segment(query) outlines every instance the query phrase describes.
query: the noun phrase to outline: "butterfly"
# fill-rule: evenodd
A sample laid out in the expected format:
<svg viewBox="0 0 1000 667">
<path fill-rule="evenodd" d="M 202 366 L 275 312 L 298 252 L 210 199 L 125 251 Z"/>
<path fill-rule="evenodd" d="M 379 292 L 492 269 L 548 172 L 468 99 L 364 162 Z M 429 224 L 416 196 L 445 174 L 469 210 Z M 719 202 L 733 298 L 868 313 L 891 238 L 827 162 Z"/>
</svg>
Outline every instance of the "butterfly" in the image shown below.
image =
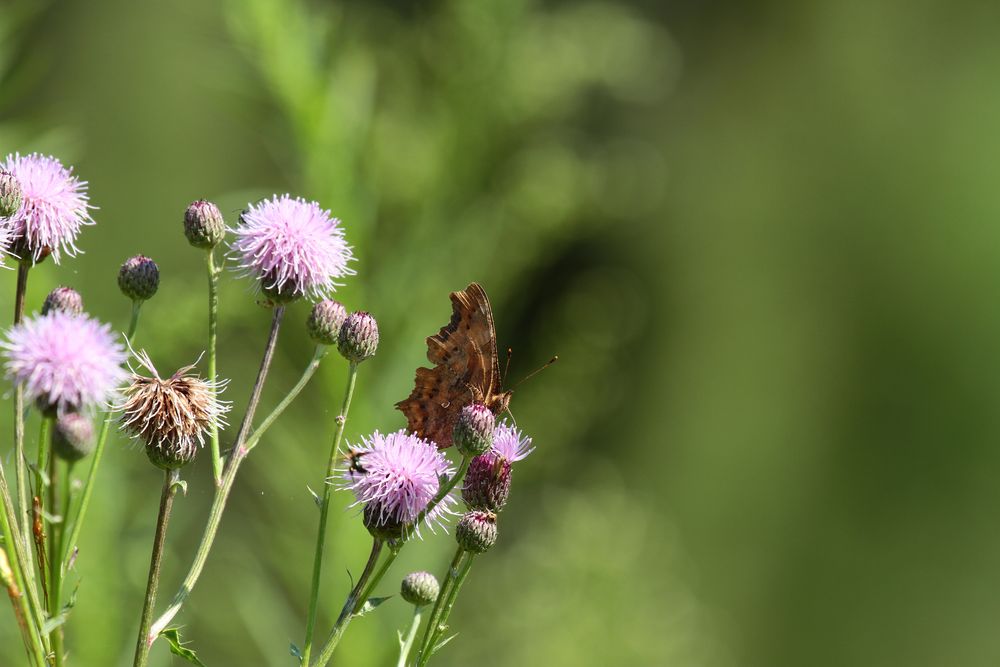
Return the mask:
<svg viewBox="0 0 1000 667">
<path fill-rule="evenodd" d="M 427 338 L 427 356 L 434 368 L 417 368 L 414 388 L 409 397 L 395 405 L 407 416 L 409 431 L 420 437 L 434 441 L 440 449 L 450 446 L 455 423 L 463 407 L 474 402 L 485 404 L 496 416 L 507 410 L 512 391 L 502 391 L 494 321 L 489 300 L 481 285 L 473 283 L 463 290 L 450 293 L 453 310 L 451 321 L 436 334 Z"/>
</svg>

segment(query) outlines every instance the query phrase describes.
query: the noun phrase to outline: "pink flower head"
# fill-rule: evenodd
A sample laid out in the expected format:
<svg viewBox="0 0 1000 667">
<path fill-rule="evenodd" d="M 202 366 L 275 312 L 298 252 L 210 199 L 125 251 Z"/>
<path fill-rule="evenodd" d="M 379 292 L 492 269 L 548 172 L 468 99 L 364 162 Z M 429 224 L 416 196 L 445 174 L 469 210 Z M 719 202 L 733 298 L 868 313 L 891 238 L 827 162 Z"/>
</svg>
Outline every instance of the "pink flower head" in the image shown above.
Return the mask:
<svg viewBox="0 0 1000 667">
<path fill-rule="evenodd" d="M 439 491 L 441 476 L 454 474 L 454 470 L 434 443 L 401 430 L 384 436 L 376 431 L 359 446 L 351 449 L 352 465 L 343 471 L 344 488 L 353 491 L 358 503 L 368 504 L 369 511 L 377 510 L 381 521 L 409 524 L 413 523 Z M 441 522 L 455 500 L 448 495 L 426 515 L 426 523 L 433 528 L 432 521 Z"/>
<path fill-rule="evenodd" d="M 7 376 L 15 382 L 23 385 L 28 399 L 36 399 L 60 412 L 85 410 L 106 403 L 126 376 L 122 366 L 126 358 L 125 350 L 112 333 L 110 327 L 86 315 L 76 315 L 59 311 L 52 311 L 47 314 L 28 319 L 8 330 L 6 341 L 0 342 L 6 358 L 5 368 Z"/>
<path fill-rule="evenodd" d="M 505 420 L 495 427 L 492 446 L 490 453 L 503 458 L 510 463 L 522 460 L 534 451 L 531 438 L 523 435 L 516 427 L 508 425 Z"/>
<path fill-rule="evenodd" d="M 24 247 L 36 262 L 50 252 L 58 265 L 61 251 L 65 251 L 71 257 L 80 252 L 74 243 L 83 225 L 95 224 L 88 211 L 93 207 L 88 203 L 87 183 L 75 177 L 71 168 L 64 167 L 58 159 L 34 153 L 23 157 L 16 153 L 8 155 L 0 169 L 11 172 L 18 181 L 23 191 L 23 204 L 11 219 L 14 239 L 24 241 Z"/>
<path fill-rule="evenodd" d="M 234 229 L 236 237 L 231 244 L 231 252 L 243 273 L 257 279 L 261 288 L 269 292 L 282 293 L 292 297 L 307 296 L 315 298 L 325 298 L 337 285 L 335 280 L 355 272 L 347 266 L 354 258 L 337 219 L 315 202 L 309 202 L 286 194 L 249 205 L 240 218 L 241 223 Z"/>
</svg>

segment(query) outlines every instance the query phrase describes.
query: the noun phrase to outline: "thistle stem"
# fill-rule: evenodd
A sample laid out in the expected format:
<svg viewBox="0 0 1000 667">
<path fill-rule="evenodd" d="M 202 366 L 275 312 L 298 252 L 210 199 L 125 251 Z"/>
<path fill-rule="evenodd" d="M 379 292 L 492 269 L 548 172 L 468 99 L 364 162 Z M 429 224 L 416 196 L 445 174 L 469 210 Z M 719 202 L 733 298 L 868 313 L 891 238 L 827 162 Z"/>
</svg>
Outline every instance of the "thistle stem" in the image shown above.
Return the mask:
<svg viewBox="0 0 1000 667">
<path fill-rule="evenodd" d="M 59 549 L 63 518 L 56 516 L 57 509 L 60 499 L 57 491 L 60 485 L 57 458 L 52 450 L 51 440 L 54 417 L 43 417 L 39 445 L 40 456 L 43 449 L 47 452 L 48 466 L 47 512 L 49 517 L 48 554 L 48 613 L 50 618 L 57 617 L 61 606 L 62 572 Z M 59 667 L 63 664 L 63 628 L 58 626 L 50 635 L 54 657 L 54 666 Z M 37 495 L 42 496 L 40 488 Z"/>
<path fill-rule="evenodd" d="M 246 447 L 248 452 L 254 448 L 268 429 L 294 400 L 308 383 L 314 374 L 329 348 L 321 345 L 316 348 L 313 358 L 304 370 L 297 383 L 274 409 L 269 413 L 260 426 L 256 428 L 247 440 Z"/>
<path fill-rule="evenodd" d="M 320 655 L 311 667 L 321 667 L 327 664 L 351 620 L 357 611 L 364 602 L 362 592 L 371 576 L 384 544 L 382 540 L 374 538 L 372 548 L 369 557 L 363 572 L 350 593 L 330 634 L 323 646 Z"/>
<path fill-rule="evenodd" d="M 350 362 L 348 371 L 347 384 L 341 409 L 336 419 L 336 429 L 331 448 L 323 484 L 323 492 L 314 558 L 304 646 L 302 654 L 302 663 L 308 666 L 312 647 L 312 640 L 315 627 L 326 533 L 331 495 L 332 485 L 329 480 L 334 475 L 340 452 L 341 443 L 356 382 L 358 363 Z"/>
<path fill-rule="evenodd" d="M 249 452 L 246 443 L 247 434 L 259 401 L 262 389 L 272 360 L 285 307 L 280 305 L 275 307 L 270 331 L 260 368 L 251 394 L 247 409 L 236 437 L 233 452 L 225 468 L 221 484 L 216 491 L 209 517 L 191 568 L 167 610 L 157 618 L 148 631 L 145 641 L 150 646 L 180 610 L 199 578 L 215 539 L 226 503 L 240 465 Z"/>
<path fill-rule="evenodd" d="M 441 615 L 447 598 L 456 582 L 461 564 L 466 552 L 460 546 L 456 551 L 443 582 L 423 635 L 418 653 L 417 664 L 422 665 L 429 656 L 428 646 L 433 642 L 438 632 L 437 627 L 441 622 Z"/>
<path fill-rule="evenodd" d="M 29 587 L 27 597 L 24 593 L 25 587 L 24 571 L 31 566 L 26 554 L 24 544 L 13 530 L 14 515 L 12 502 L 6 482 L 2 466 L 0 466 L 0 502 L 3 506 L 0 512 L 0 528 L 8 551 L 2 553 L 11 555 L 5 561 L 9 567 L 9 572 L 0 566 L 0 576 L 8 591 L 26 645 L 29 649 L 29 656 L 36 667 L 46 667 L 47 646 L 40 633 L 42 618 L 39 600 Z"/>
<path fill-rule="evenodd" d="M 134 661 L 134 667 L 143 667 L 147 664 L 151 645 L 147 638 L 152 619 L 158 586 L 163 549 L 174 497 L 180 477 L 178 470 L 165 471 L 164 480 L 152 550 L 145 597 L 137 640 Z"/>
<path fill-rule="evenodd" d="M 217 361 L 218 287 L 219 270 L 215 265 L 214 248 L 209 248 L 206 254 L 207 260 L 208 290 L 208 332 L 207 373 L 211 382 L 213 397 L 215 396 L 217 375 L 216 365 Z M 213 478 L 217 488 L 221 483 L 223 464 L 220 452 L 219 433 L 219 428 L 217 423 L 213 421 L 210 432 L 210 445 L 212 460 Z"/>
<path fill-rule="evenodd" d="M 93 491 L 98 469 L 102 458 L 112 419 L 109 410 L 104 415 L 91 463 L 83 488 L 80 501 L 71 524 L 66 524 L 72 526 L 63 557 L 63 568 L 68 571 L 74 560 L 80 534 Z M 133 300 L 130 322 L 125 338 L 131 343 L 137 329 L 142 302 Z"/>
<path fill-rule="evenodd" d="M 20 531 L 26 549 L 30 551 L 30 528 L 28 492 L 28 487 L 26 478 L 27 460 L 24 449 L 24 390 L 21 384 L 17 383 L 15 387 L 14 405 L 15 455 L 15 477 L 18 505 L 19 523 L 13 527 Z M 13 321 L 14 325 L 19 324 L 23 318 L 28 276 L 31 266 L 30 262 L 18 262 L 17 279 L 15 295 L 15 305 Z M 27 575 L 33 579 L 33 573 L 28 571 Z"/>
<path fill-rule="evenodd" d="M 406 667 L 408 657 L 421 622 L 423 607 L 415 604 L 413 617 L 406 638 L 401 645 L 399 659 L 397 663 L 397 667 Z"/>
<path fill-rule="evenodd" d="M 46 542 L 49 537 L 45 531 L 46 501 L 51 516 L 54 497 L 54 466 L 50 466 L 51 456 L 51 429 L 53 418 L 44 415 L 40 423 L 36 469 L 35 505 L 35 527 L 34 534 L 38 568 L 45 599 L 46 610 L 50 616 L 54 615 L 52 596 L 54 592 L 52 584 L 53 580 L 52 574 L 51 553 L 46 557 Z M 51 522 L 48 529 L 53 530 Z M 46 481 L 46 470 L 49 474 Z"/>
<path fill-rule="evenodd" d="M 447 622 L 455 602 L 474 561 L 475 554 L 467 552 L 457 577 L 450 590 L 438 620 L 435 624 L 434 631 L 430 642 L 426 647 L 426 655 L 422 653 L 417 667 L 422 667 L 428 663 L 433 655 L 442 635 L 447 627 Z"/>
</svg>

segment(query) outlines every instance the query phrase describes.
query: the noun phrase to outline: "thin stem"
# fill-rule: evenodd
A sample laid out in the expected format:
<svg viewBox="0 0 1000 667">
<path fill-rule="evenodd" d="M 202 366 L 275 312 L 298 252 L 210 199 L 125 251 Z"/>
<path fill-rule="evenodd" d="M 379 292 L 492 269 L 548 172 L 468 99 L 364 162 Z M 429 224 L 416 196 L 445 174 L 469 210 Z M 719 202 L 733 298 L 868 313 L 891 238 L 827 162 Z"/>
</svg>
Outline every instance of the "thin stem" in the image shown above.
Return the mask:
<svg viewBox="0 0 1000 667">
<path fill-rule="evenodd" d="M 56 516 L 60 498 L 57 491 L 61 483 L 58 474 L 58 462 L 51 445 L 52 424 L 55 418 L 43 416 L 43 427 L 39 445 L 40 451 L 44 448 L 48 453 L 48 504 L 49 526 L 48 561 L 49 592 L 48 603 L 49 616 L 54 619 L 60 613 L 62 584 L 60 556 L 59 552 L 63 518 Z M 50 635 L 54 657 L 54 665 L 60 667 L 63 663 L 63 629 L 60 625 Z"/>
<path fill-rule="evenodd" d="M 447 627 L 447 622 L 458 595 L 471 569 L 476 554 L 468 552 L 456 580 L 451 589 L 440 617 L 435 626 L 434 634 L 430 643 L 427 647 L 426 655 L 421 655 L 418 665 L 421 667 L 427 664 L 433 655 Z"/>
<path fill-rule="evenodd" d="M 63 568 L 68 571 L 75 557 L 77 547 L 80 534 L 93 491 L 98 469 L 103 456 L 106 442 L 109 433 L 112 416 L 110 411 L 105 413 L 88 473 L 83 488 L 80 501 L 73 518 L 72 525 L 69 538 L 66 542 L 63 559 Z M 133 301 L 129 326 L 126 335 L 126 339 L 131 342 L 137 329 L 142 301 Z"/>
<path fill-rule="evenodd" d="M 326 355 L 329 348 L 320 344 L 316 349 L 310 362 L 304 370 L 297 383 L 274 409 L 269 413 L 260 426 L 256 428 L 247 440 L 246 447 L 248 452 L 254 448 L 268 429 L 294 400 L 309 382 L 317 369 L 321 361 Z"/>
<path fill-rule="evenodd" d="M 134 661 L 134 667 L 143 667 L 147 664 L 151 645 L 147 638 L 152 620 L 158 586 L 163 549 L 174 497 L 177 489 L 177 484 L 180 478 L 178 470 L 165 471 L 163 488 L 161 494 L 160 504 L 153 544 L 145 597 L 137 640 Z"/>
<path fill-rule="evenodd" d="M 334 475 L 339 457 L 341 443 L 356 382 L 358 366 L 357 362 L 350 362 L 342 408 L 336 419 L 336 430 L 332 443 L 323 484 L 323 492 L 314 558 L 305 639 L 302 655 L 302 663 L 308 666 L 312 647 L 312 641 L 316 620 L 322 565 L 325 547 L 325 539 L 331 495 L 332 485 L 329 480 Z"/>
<path fill-rule="evenodd" d="M 18 505 L 19 523 L 16 527 L 20 532 L 26 549 L 30 550 L 30 528 L 28 492 L 28 487 L 26 477 L 27 461 L 24 448 L 24 391 L 21 383 L 17 383 L 15 387 L 14 407 L 15 453 L 15 477 Z M 15 325 L 19 324 L 23 317 L 28 276 L 31 266 L 31 262 L 19 262 L 15 295 L 15 305 L 13 321 Z M 28 576 L 33 577 L 33 573 L 29 572 Z"/>
<path fill-rule="evenodd" d="M 216 492 L 205 529 L 191 568 L 167 610 L 152 624 L 146 639 L 147 643 L 152 644 L 156 638 L 180 610 L 199 578 L 215 539 L 226 503 L 240 465 L 249 452 L 245 442 L 272 359 L 285 306 L 276 306 L 274 312 L 270 332 L 257 378 L 252 390 L 246 413 L 237 434 L 232 455 L 225 468 L 221 485 Z"/>
<path fill-rule="evenodd" d="M 363 589 L 371 576 L 384 544 L 382 540 L 375 538 L 373 542 L 372 549 L 363 572 L 348 597 L 329 636 L 323 645 L 319 656 L 311 667 L 320 667 L 326 665 L 330 660 L 335 649 L 351 620 L 363 603 L 361 599 Z"/>
<path fill-rule="evenodd" d="M 398 555 L 399 551 L 399 546 L 395 546 L 390 542 L 390 551 L 376 572 L 372 577 L 359 598 L 358 604 L 363 605 L 370 597 L 375 588 L 384 576 Z"/>
<path fill-rule="evenodd" d="M 397 667 L 406 667 L 408 657 L 421 622 L 423 606 L 415 605 L 413 617 L 406 637 L 401 646 L 399 659 L 397 663 Z"/>
<path fill-rule="evenodd" d="M 19 553 L 24 546 L 12 531 L 12 522 L 14 518 L 8 488 L 4 483 L 0 488 L 0 501 L 3 505 L 3 510 L 0 514 L 0 528 L 6 545 L 13 545 L 10 559 L 4 557 L 0 562 L 0 577 L 8 591 L 25 643 L 29 650 L 29 656 L 36 667 L 45 667 L 47 650 L 40 633 L 42 623 L 40 607 L 37 599 L 32 599 L 30 591 L 26 599 L 24 592 L 24 563 L 28 562 L 23 553 Z M 0 550 L 0 555 L 7 556 L 7 552 Z M 4 476 L 0 467 L 0 479 Z"/>
<path fill-rule="evenodd" d="M 53 475 L 55 474 L 54 465 L 50 465 L 54 458 L 51 454 L 51 430 L 53 417 L 43 416 L 40 423 L 36 469 L 35 508 L 35 544 L 42 588 L 45 593 L 46 609 L 51 617 L 55 615 L 52 596 L 54 592 L 51 559 L 54 554 L 50 551 L 46 554 L 46 541 L 50 538 L 45 529 L 47 500 L 49 515 L 53 512 L 55 492 Z M 49 531 L 54 533 L 54 527 L 49 520 Z M 46 471 L 48 471 L 47 489 L 46 486 Z"/>
<path fill-rule="evenodd" d="M 430 616 L 418 652 L 417 665 L 424 664 L 422 662 L 429 652 L 428 647 L 434 639 L 437 633 L 436 627 L 439 625 L 442 612 L 449 594 L 457 579 L 461 562 L 466 552 L 460 547 L 458 547 L 452 560 L 441 587 Z"/>
<path fill-rule="evenodd" d="M 27 625 L 32 637 L 32 645 L 35 645 L 34 637 L 39 637 L 43 646 L 42 657 L 48 653 L 48 638 L 40 634 L 44 621 L 42 605 L 33 579 L 27 579 L 27 573 L 34 566 L 30 556 L 31 548 L 30 542 L 26 543 L 19 538 L 15 527 L 17 519 L 2 464 L 0 464 L 0 510 L 0 534 L 2 534 L 8 555 L 13 557 L 9 559 L 14 583 L 22 595 L 17 598 L 21 615 L 30 619 Z M 25 604 L 23 592 L 27 592 L 27 603 Z"/>
<path fill-rule="evenodd" d="M 218 281 L 219 269 L 215 268 L 214 255 L 214 247 L 207 250 L 208 297 L 208 335 L 207 370 L 209 378 L 212 382 L 213 397 L 216 391 L 215 382 L 217 378 L 216 362 L 218 307 Z M 220 486 L 222 476 L 223 464 L 220 449 L 218 424 L 213 421 L 210 433 L 210 446 L 212 459 L 213 477 L 216 487 Z"/>
</svg>

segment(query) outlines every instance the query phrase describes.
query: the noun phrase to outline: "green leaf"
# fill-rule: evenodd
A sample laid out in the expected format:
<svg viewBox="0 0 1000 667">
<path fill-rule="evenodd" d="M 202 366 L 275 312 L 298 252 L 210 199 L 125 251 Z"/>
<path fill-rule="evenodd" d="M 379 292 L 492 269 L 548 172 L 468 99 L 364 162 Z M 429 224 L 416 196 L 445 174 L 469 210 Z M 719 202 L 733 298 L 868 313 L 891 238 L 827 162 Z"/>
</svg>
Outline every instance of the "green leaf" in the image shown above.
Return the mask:
<svg viewBox="0 0 1000 667">
<path fill-rule="evenodd" d="M 307 485 L 307 489 L 311 495 L 317 507 L 322 507 L 322 500 L 320 496 Z"/>
<path fill-rule="evenodd" d="M 188 486 L 186 480 L 177 479 L 179 480 L 173 482 L 172 487 L 176 487 L 177 490 L 181 492 L 186 497 Z"/>
<path fill-rule="evenodd" d="M 184 646 L 180 637 L 180 627 L 171 627 L 163 630 L 159 635 L 166 639 L 169 645 L 171 653 L 183 658 L 189 662 L 200 667 L 206 667 L 198 658 L 194 651 Z"/>
<path fill-rule="evenodd" d="M 458 633 L 455 633 L 436 644 L 431 651 L 432 655 L 438 651 L 442 648 L 453 639 L 458 636 Z"/>
<path fill-rule="evenodd" d="M 359 610 L 353 614 L 356 617 L 363 616 L 373 611 L 383 603 L 391 598 L 393 596 L 387 596 L 385 597 L 381 597 L 369 598 Z"/>
<path fill-rule="evenodd" d="M 298 659 L 299 664 L 302 664 L 303 656 L 300 650 L 294 643 L 290 643 L 289 646 L 290 654 Z"/>
</svg>

